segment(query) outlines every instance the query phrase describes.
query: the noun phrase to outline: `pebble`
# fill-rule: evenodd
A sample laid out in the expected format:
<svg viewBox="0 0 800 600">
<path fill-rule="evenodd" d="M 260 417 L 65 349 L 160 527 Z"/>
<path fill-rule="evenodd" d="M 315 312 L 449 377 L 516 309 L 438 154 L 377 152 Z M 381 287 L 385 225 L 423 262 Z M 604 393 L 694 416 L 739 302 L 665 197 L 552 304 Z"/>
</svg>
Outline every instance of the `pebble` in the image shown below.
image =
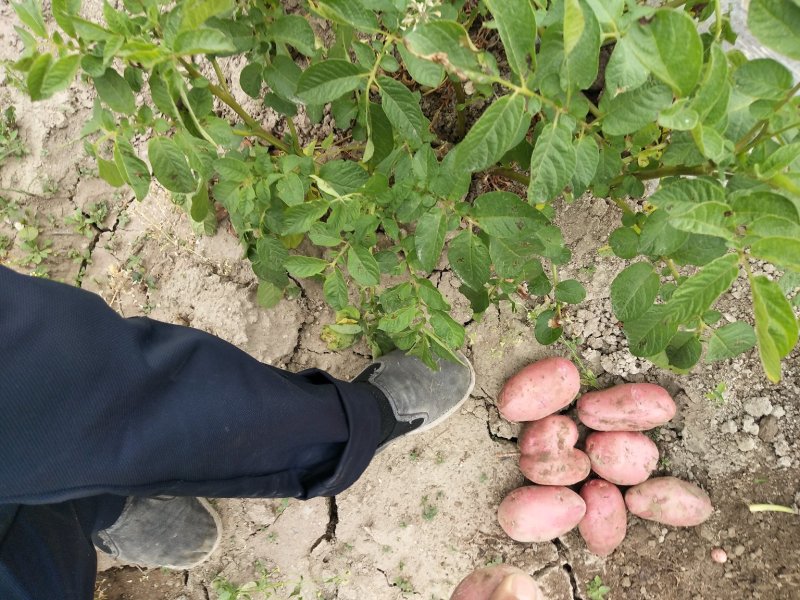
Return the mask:
<svg viewBox="0 0 800 600">
<path fill-rule="evenodd" d="M 744 404 L 744 411 L 753 417 L 758 418 L 770 414 L 772 410 L 772 406 L 768 398 L 764 396 L 750 400 Z"/>
<path fill-rule="evenodd" d="M 779 419 L 780 418 L 786 415 L 785 410 L 782 406 L 776 406 L 772 411 L 771 415 Z"/>
<path fill-rule="evenodd" d="M 740 436 L 737 440 L 737 446 L 741 452 L 750 452 L 756 447 L 756 443 L 753 437 L 746 436 Z"/>
<path fill-rule="evenodd" d="M 759 431 L 759 425 L 755 423 L 754 418 L 748 415 L 743 418 L 742 430 L 746 433 L 753 435 L 758 435 Z"/>
<path fill-rule="evenodd" d="M 792 460 L 790 456 L 784 456 L 778 459 L 777 463 L 778 467 L 783 468 L 788 468 L 792 466 Z"/>
<path fill-rule="evenodd" d="M 743 555 L 745 552 L 745 548 L 742 544 L 738 545 L 734 548 L 734 552 L 735 556 L 739 557 Z"/>
<path fill-rule="evenodd" d="M 711 550 L 711 557 L 713 561 L 721 564 L 727 562 L 727 553 L 721 547 L 716 547 Z"/>
<path fill-rule="evenodd" d="M 738 432 L 738 426 L 734 420 L 729 420 L 721 428 L 724 433 L 734 434 Z"/>
<path fill-rule="evenodd" d="M 759 422 L 759 430 L 758 434 L 759 438 L 768 443 L 774 442 L 777 438 L 779 432 L 778 419 L 774 414 L 772 415 L 768 415 L 762 418 Z"/>
<path fill-rule="evenodd" d="M 630 578 L 626 576 L 625 578 L 624 576 L 621 582 L 621 586 L 624 588 L 630 588 L 632 584 Z"/>
<path fill-rule="evenodd" d="M 784 457 L 789 454 L 790 448 L 788 442 L 784 439 L 779 439 L 774 445 L 775 453 L 780 457 Z"/>
</svg>

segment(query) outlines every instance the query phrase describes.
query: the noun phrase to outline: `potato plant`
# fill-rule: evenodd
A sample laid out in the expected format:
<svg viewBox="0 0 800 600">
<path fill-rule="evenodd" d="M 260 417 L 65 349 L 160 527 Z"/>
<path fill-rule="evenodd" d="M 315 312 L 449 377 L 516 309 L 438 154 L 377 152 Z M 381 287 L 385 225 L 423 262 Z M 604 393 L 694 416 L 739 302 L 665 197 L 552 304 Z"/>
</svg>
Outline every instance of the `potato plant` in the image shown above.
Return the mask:
<svg viewBox="0 0 800 600">
<path fill-rule="evenodd" d="M 684 372 L 701 360 L 724 360 L 757 345 L 768 378 L 779 380 L 782 360 L 798 342 L 797 288 L 800 283 L 800 88 L 787 68 L 773 59 L 750 60 L 729 45 L 737 37 L 719 1 L 677 0 L 655 7 L 631 0 L 311 0 L 284 4 L 276 0 L 127 0 L 104 4 L 102 21 L 83 18 L 81 0 L 53 0 L 45 17 L 39 0 L 14 2 L 25 52 L 14 65 L 33 100 L 51 97 L 79 77 L 98 91 L 93 116 L 83 129 L 86 150 L 96 158 L 100 175 L 113 186 L 129 185 L 141 201 L 158 181 L 201 230 L 214 229 L 217 204 L 225 208 L 260 281 L 258 297 L 266 307 L 297 291 L 296 278 L 318 278 L 337 319 L 323 333 L 332 348 L 344 348 L 363 337 L 376 355 L 397 346 L 432 364 L 434 355 L 449 357 L 464 341 L 465 327 L 450 316 L 450 305 L 430 280 L 432 271 L 453 270 L 477 318 L 494 302 L 543 297 L 533 333 L 542 344 L 560 338 L 566 310 L 586 296 L 577 280 L 559 280 L 559 267 L 571 260 L 560 231 L 553 223 L 553 201 L 599 202 L 609 197 L 622 209 L 622 225 L 610 236 L 610 251 L 633 262 L 612 283 L 610 297 L 635 355 Z M 796 0 L 750 0 L 749 29 L 766 47 L 800 60 L 800 6 Z M 740 276 L 751 289 L 755 328 L 746 322 L 725 323 L 713 306 Z M 301 141 L 291 119 L 301 111 L 314 123 L 330 113 L 337 127 L 329 137 Z M 244 107 L 236 88 L 282 116 L 285 126 L 273 131 Z M 499 183 L 476 197 L 470 191 L 475 177 Z M 775 265 L 782 277 L 758 275 L 758 260 Z M 645 196 L 646 180 L 658 180 L 658 190 Z M 442 116 L 434 107 L 455 106 Z M 225 75 L 238 64 L 232 82 Z"/>
</svg>

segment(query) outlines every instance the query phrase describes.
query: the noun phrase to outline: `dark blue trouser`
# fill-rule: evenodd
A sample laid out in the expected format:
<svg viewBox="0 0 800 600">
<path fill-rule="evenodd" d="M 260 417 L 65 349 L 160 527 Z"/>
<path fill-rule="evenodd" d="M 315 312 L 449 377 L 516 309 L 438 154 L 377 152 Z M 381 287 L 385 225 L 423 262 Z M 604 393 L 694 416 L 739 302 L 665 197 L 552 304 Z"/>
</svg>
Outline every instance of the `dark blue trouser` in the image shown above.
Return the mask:
<svg viewBox="0 0 800 600">
<path fill-rule="evenodd" d="M 125 496 L 174 495 L 218 497 L 309 497 L 334 495 L 350 486 L 368 465 L 379 442 L 381 414 L 366 384 L 344 383 L 317 369 L 295 375 L 261 363 L 228 343 L 200 331 L 141 318 L 122 319 L 97 296 L 66 285 L 19 275 L 0 265 L 0 596 L 3 600 L 92 599 L 96 563 L 89 534 L 110 525 L 119 516 Z"/>
</svg>

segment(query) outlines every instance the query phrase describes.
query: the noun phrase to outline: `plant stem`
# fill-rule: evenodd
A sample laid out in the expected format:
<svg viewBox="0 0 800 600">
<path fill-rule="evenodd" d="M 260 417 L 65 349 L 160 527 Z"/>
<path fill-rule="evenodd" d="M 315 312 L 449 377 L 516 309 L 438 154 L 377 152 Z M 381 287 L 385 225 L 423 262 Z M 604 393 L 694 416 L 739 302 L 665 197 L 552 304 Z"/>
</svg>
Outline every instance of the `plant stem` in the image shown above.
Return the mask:
<svg viewBox="0 0 800 600">
<path fill-rule="evenodd" d="M 721 4 L 720 0 L 714 0 L 715 26 L 715 41 L 719 41 L 721 37 L 722 33 L 722 13 Z"/>
<path fill-rule="evenodd" d="M 220 86 L 225 92 L 230 93 L 230 90 L 227 84 L 227 81 L 220 67 L 216 58 L 211 58 L 210 61 L 214 70 Z"/>
<path fill-rule="evenodd" d="M 456 98 L 456 116 L 457 120 L 456 127 L 456 139 L 460 140 L 464 138 L 466 126 L 465 109 L 466 97 L 464 88 L 460 80 L 455 80 L 452 83 Z"/>
<path fill-rule="evenodd" d="M 669 269 L 677 284 L 681 276 L 673 260 L 669 258 L 662 257 Z"/>
<path fill-rule="evenodd" d="M 250 115 L 243 108 L 230 93 L 223 89 L 221 86 L 209 83 L 208 88 L 210 92 L 233 110 L 236 114 L 240 116 L 251 129 L 250 135 L 261 138 L 280 150 L 287 154 L 291 154 L 290 147 L 266 130 Z M 182 65 L 193 78 L 203 77 L 193 64 L 181 58 L 179 61 Z"/>
<path fill-rule="evenodd" d="M 737 155 L 750 149 L 756 145 L 762 138 L 764 133 L 768 130 L 769 118 L 759 120 L 736 144 L 733 152 Z M 800 81 L 794 87 L 789 90 L 783 100 L 772 110 L 773 114 L 778 112 L 785 105 L 800 91 Z"/>
<path fill-rule="evenodd" d="M 707 175 L 713 173 L 713 167 L 709 164 L 698 167 L 687 167 L 683 166 L 665 167 L 648 171 L 641 171 L 633 172 L 618 176 L 609 183 L 611 187 L 618 185 L 624 180 L 624 177 L 629 175 L 641 180 L 657 179 L 670 176 L 679 175 Z"/>
<path fill-rule="evenodd" d="M 512 169 L 503 167 L 497 167 L 490 170 L 488 173 L 501 176 L 518 182 L 529 186 L 530 181 L 529 177 L 523 173 L 518 172 Z"/>
<path fill-rule="evenodd" d="M 297 130 L 292 118 L 290 116 L 286 116 L 287 124 L 292 136 L 292 141 L 294 153 L 298 155 L 303 155 L 303 151 L 301 147 L 299 138 Z"/>
<path fill-rule="evenodd" d="M 611 197 L 612 201 L 622 210 L 624 214 L 630 214 L 631 216 L 635 212 L 625 203 L 623 199 L 615 197 Z"/>
</svg>

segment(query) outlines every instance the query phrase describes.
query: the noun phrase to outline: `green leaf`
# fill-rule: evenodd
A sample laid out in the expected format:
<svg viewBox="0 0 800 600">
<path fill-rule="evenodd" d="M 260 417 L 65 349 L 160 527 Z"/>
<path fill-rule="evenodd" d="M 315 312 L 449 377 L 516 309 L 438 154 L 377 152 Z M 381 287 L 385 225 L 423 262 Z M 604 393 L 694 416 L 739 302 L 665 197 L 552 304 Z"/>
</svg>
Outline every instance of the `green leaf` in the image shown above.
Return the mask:
<svg viewBox="0 0 800 600">
<path fill-rule="evenodd" d="M 407 329 L 419 315 L 419 310 L 416 306 L 412 305 L 400 309 L 389 314 L 384 315 L 379 319 L 378 328 L 390 334 L 398 333 Z"/>
<path fill-rule="evenodd" d="M 749 7 L 748 18 L 748 27 L 758 40 L 766 46 L 784 55 L 800 61 L 800 37 L 798 33 L 800 29 L 800 6 L 795 0 L 752 0 Z"/>
<path fill-rule="evenodd" d="M 586 190 L 593 180 L 597 171 L 600 159 L 600 155 L 599 148 L 596 141 L 593 136 L 587 135 L 578 140 L 576 146 L 576 162 L 575 171 L 572 177 L 572 187 L 573 195 L 576 197 L 586 191 Z"/>
<path fill-rule="evenodd" d="M 363 5 L 357 0 L 325 0 L 318 3 L 317 11 L 324 17 L 341 24 L 351 26 L 361 31 L 371 33 L 375 33 L 379 31 L 376 16 L 372 11 L 365 9 Z"/>
<path fill-rule="evenodd" d="M 541 249 L 540 243 L 527 240 L 521 240 L 514 238 L 504 238 L 490 237 L 489 252 L 497 276 L 502 278 L 523 279 L 531 280 L 542 274 L 541 262 L 535 258 L 537 251 Z"/>
<path fill-rule="evenodd" d="M 323 292 L 326 300 L 330 306 L 336 310 L 340 310 L 349 304 L 347 285 L 339 268 L 337 267 L 327 275 L 323 285 Z"/>
<path fill-rule="evenodd" d="M 258 98 L 261 96 L 262 76 L 263 67 L 260 63 L 254 62 L 244 67 L 240 73 L 239 80 L 239 84 L 243 91 L 253 98 Z"/>
<path fill-rule="evenodd" d="M 105 72 L 101 77 L 94 78 L 94 85 L 100 99 L 104 102 L 114 111 L 126 114 L 133 114 L 136 110 L 135 98 L 128 82 L 113 69 L 109 68 Z"/>
<path fill-rule="evenodd" d="M 72 23 L 72 17 L 78 14 L 81 7 L 82 0 L 52 0 L 51 5 L 54 19 L 61 29 L 71 37 L 75 37 L 75 29 Z"/>
<path fill-rule="evenodd" d="M 419 93 L 413 93 L 403 84 L 393 79 L 386 77 L 378 77 L 378 84 L 381 88 L 382 104 L 386 116 L 392 125 L 409 143 L 412 149 L 419 148 L 429 137 L 429 129 L 430 123 L 420 110 L 420 98 Z"/>
<path fill-rule="evenodd" d="M 165 137 L 154 137 L 148 143 L 148 157 L 155 177 L 167 190 L 178 193 L 193 193 L 197 187 L 197 183 L 184 154 L 173 140 Z"/>
<path fill-rule="evenodd" d="M 40 99 L 48 98 L 57 92 L 67 88 L 71 84 L 74 79 L 80 64 L 81 56 L 77 54 L 63 57 L 57 60 L 47 71 L 42 82 L 40 92 Z"/>
<path fill-rule="evenodd" d="M 420 58 L 432 60 L 444 66 L 447 71 L 460 75 L 465 75 L 469 72 L 480 73 L 476 50 L 463 26 L 454 21 L 444 20 L 434 20 L 418 25 L 405 35 L 406 48 Z"/>
<path fill-rule="evenodd" d="M 562 87 L 569 89 L 578 90 L 589 88 L 597 77 L 601 39 L 601 30 L 593 11 L 581 0 L 566 0 L 565 5 L 564 30 L 564 50 L 565 58 L 560 73 Z"/>
<path fill-rule="evenodd" d="M 416 255 L 423 270 L 429 273 L 434 269 L 441 255 L 444 245 L 445 236 L 447 229 L 447 219 L 443 211 L 439 207 L 435 207 L 423 214 L 418 221 L 414 237 Z"/>
<path fill-rule="evenodd" d="M 293 255 L 288 257 L 284 265 L 286 269 L 292 276 L 304 278 L 313 276 L 323 272 L 328 267 L 328 262 L 322 259 L 307 256 Z"/>
<path fill-rule="evenodd" d="M 546 125 L 537 139 L 531 158 L 530 170 L 531 176 L 528 191 L 528 198 L 530 202 L 535 203 L 547 202 L 559 195 L 570 181 L 575 169 L 577 161 L 576 151 L 572 143 L 572 134 L 568 126 L 562 121 Z"/>
<path fill-rule="evenodd" d="M 729 217 L 733 212 L 729 205 L 719 202 L 705 202 L 695 205 L 683 205 L 680 210 L 676 209 L 671 210 L 669 222 L 672 227 L 683 231 L 719 237 L 731 241 L 735 238 L 729 224 Z"/>
<path fill-rule="evenodd" d="M 661 111 L 658 117 L 658 123 L 661 127 L 681 131 L 686 131 L 691 130 L 697 126 L 700 120 L 700 115 L 693 109 L 689 107 L 689 101 L 686 99 L 681 99 L 669 107 Z"/>
<path fill-rule="evenodd" d="M 441 84 L 445 72 L 442 66 L 431 61 L 417 57 L 407 49 L 404 45 L 400 44 L 397 49 L 408 72 L 415 81 L 426 87 L 435 88 Z"/>
<path fill-rule="evenodd" d="M 328 182 L 335 191 L 342 195 L 352 194 L 362 189 L 369 179 L 369 175 L 365 169 L 357 163 L 352 161 L 333 160 L 326 163 L 319 169 L 320 177 Z"/>
<path fill-rule="evenodd" d="M 624 135 L 632 133 L 655 121 L 659 112 L 672 104 L 672 94 L 669 88 L 662 84 L 651 80 L 635 90 L 622 93 L 612 98 L 605 94 L 601 99 L 599 108 L 602 113 L 602 126 L 603 132 L 609 135 Z"/>
<path fill-rule="evenodd" d="M 24 0 L 20 2 L 12 2 L 11 4 L 19 19 L 33 31 L 33 33 L 42 38 L 47 38 L 47 30 L 44 21 L 41 4 L 41 0 Z"/>
<path fill-rule="evenodd" d="M 634 356 L 647 357 L 656 355 L 663 351 L 677 331 L 677 325 L 665 305 L 653 305 L 642 315 L 632 320 L 626 321 L 623 328 L 628 338 L 630 351 Z"/>
<path fill-rule="evenodd" d="M 617 275 L 611 285 L 610 292 L 612 307 L 617 318 L 622 322 L 626 322 L 644 315 L 653 304 L 658 294 L 660 279 L 651 264 L 644 262 L 638 262 L 629 266 Z"/>
<path fill-rule="evenodd" d="M 276 238 L 269 236 L 263 236 L 257 240 L 254 250 L 254 254 L 250 255 L 253 270 L 260 279 L 269 281 L 281 289 L 285 288 L 289 282 L 284 266 L 284 264 L 288 258 L 288 252 L 282 243 Z"/>
<path fill-rule="evenodd" d="M 709 56 L 704 73 L 696 93 L 689 105 L 692 110 L 696 112 L 702 121 L 710 114 L 716 104 L 726 92 L 726 88 L 729 88 L 728 77 L 728 59 L 719 44 L 715 42 L 710 46 Z"/>
<path fill-rule="evenodd" d="M 308 21 L 303 17 L 299 15 L 282 15 L 275 20 L 269 30 L 270 35 L 274 40 L 291 45 L 304 55 L 310 57 L 314 56 L 316 43 L 314 33 Z"/>
<path fill-rule="evenodd" d="M 758 276 L 750 278 L 755 318 L 755 326 L 760 358 L 766 374 L 770 381 L 776 383 L 780 381 L 781 373 L 780 360 L 791 352 L 798 340 L 798 324 L 791 306 L 778 285 L 764 276 Z"/>
<path fill-rule="evenodd" d="M 345 60 L 337 59 L 331 59 L 313 64 L 302 73 L 297 88 L 297 94 L 300 99 L 309 104 L 323 104 L 331 101 L 357 88 L 368 74 L 366 70 Z"/>
<path fill-rule="evenodd" d="M 455 237 L 450 243 L 448 251 L 448 260 L 454 272 L 464 284 L 473 289 L 478 290 L 484 287 L 490 276 L 490 258 L 488 250 L 482 241 L 469 230 L 464 230 Z"/>
<path fill-rule="evenodd" d="M 291 172 L 284 175 L 276 184 L 276 191 L 278 198 L 288 206 L 292 206 L 302 204 L 305 199 L 305 189 L 299 176 Z"/>
<path fill-rule="evenodd" d="M 550 345 L 559 339 L 563 332 L 562 326 L 551 327 L 556 317 L 556 313 L 554 309 L 549 309 L 538 315 L 534 329 L 534 335 L 537 341 L 543 345 Z"/>
<path fill-rule="evenodd" d="M 605 70 L 605 90 L 604 94 L 609 96 L 609 100 L 622 93 L 638 88 L 648 80 L 649 72 L 637 59 L 631 43 L 628 37 L 623 37 L 617 41 Z"/>
<path fill-rule="evenodd" d="M 631 227 L 621 227 L 614 230 L 609 237 L 609 243 L 615 255 L 624 259 L 631 259 L 639 254 L 639 236 Z"/>
<path fill-rule="evenodd" d="M 725 140 L 722 135 L 712 128 L 701 124 L 695 127 L 691 132 L 698 148 L 704 156 L 718 163 L 724 162 L 728 157 L 732 155 L 732 145 L 730 141 Z"/>
<path fill-rule="evenodd" d="M 658 78 L 669 85 L 677 96 L 689 96 L 699 82 L 703 61 L 703 45 L 695 23 L 684 10 L 661 9 L 656 11 L 652 19 L 645 24 L 636 24 L 628 34 L 634 51 L 640 62 Z"/>
<path fill-rule="evenodd" d="M 535 68 L 536 22 L 530 0 L 483 0 L 491 13 L 498 30 L 509 65 L 523 82 L 530 71 L 529 60 Z"/>
<path fill-rule="evenodd" d="M 264 79 L 270 87 L 272 91 L 282 98 L 295 102 L 296 93 L 302 72 L 294 60 L 287 56 L 281 55 L 277 55 L 272 61 L 262 72 Z"/>
<path fill-rule="evenodd" d="M 380 274 L 379 265 L 369 250 L 361 246 L 351 246 L 347 255 L 347 268 L 352 278 L 361 285 L 368 286 L 378 285 L 380 282 Z"/>
<path fill-rule="evenodd" d="M 185 56 L 200 54 L 226 54 L 235 52 L 236 48 L 231 39 L 220 30 L 207 28 L 201 28 L 180 33 L 176 38 L 173 44 L 173 49 L 178 55 Z"/>
<path fill-rule="evenodd" d="M 677 322 L 684 323 L 695 317 L 699 317 L 709 309 L 720 295 L 730 288 L 731 284 L 739 276 L 738 259 L 737 255 L 731 253 L 718 258 L 704 266 L 699 271 L 682 282 L 665 305 L 670 314 Z"/>
<path fill-rule="evenodd" d="M 795 142 L 778 148 L 773 152 L 760 164 L 756 165 L 756 172 L 760 179 L 769 179 L 781 172 L 794 163 L 800 158 L 800 142 Z"/>
<path fill-rule="evenodd" d="M 125 184 L 125 182 L 114 162 L 100 158 L 97 159 L 99 176 L 113 187 L 119 187 Z"/>
<path fill-rule="evenodd" d="M 481 116 L 470 129 L 462 142 L 458 144 L 454 150 L 457 154 L 455 160 L 457 166 L 471 172 L 482 170 L 496 163 L 512 145 L 525 115 L 525 98 L 520 95 L 507 95 L 493 103 Z"/>
<path fill-rule="evenodd" d="M 571 304 L 579 304 L 586 298 L 586 290 L 577 280 L 571 279 L 569 280 L 564 280 L 558 283 L 555 288 L 555 297 L 556 301 Z"/>
<path fill-rule="evenodd" d="M 437 337 L 444 341 L 450 348 L 458 348 L 463 345 L 465 337 L 465 331 L 464 326 L 457 322 L 448 313 L 437 311 L 432 311 L 430 315 L 430 323 Z"/>
<path fill-rule="evenodd" d="M 44 98 L 42 94 L 42 87 L 48 71 L 52 63 L 52 55 L 48 54 L 40 54 L 34 61 L 29 69 L 26 81 L 28 92 L 32 100 L 40 100 Z"/>
<path fill-rule="evenodd" d="M 129 141 L 117 135 L 115 142 L 114 151 L 114 162 L 120 174 L 131 187 L 134 191 L 135 195 L 138 200 L 143 200 L 147 195 L 149 191 L 151 177 L 146 163 L 138 157 Z"/>
<path fill-rule="evenodd" d="M 268 280 L 263 280 L 259 282 L 257 290 L 257 300 L 260 305 L 265 308 L 274 308 L 279 303 L 283 296 L 283 290 Z"/>
<path fill-rule="evenodd" d="M 757 343 L 755 331 L 752 326 L 746 322 L 736 321 L 711 331 L 708 342 L 705 359 L 708 363 L 732 358 L 749 350 Z"/>
<path fill-rule="evenodd" d="M 317 200 L 289 207 L 284 214 L 282 235 L 291 235 L 307 232 L 313 223 L 319 220 L 328 210 L 328 202 L 323 200 Z"/>
<path fill-rule="evenodd" d="M 776 193 L 759 191 L 729 198 L 728 202 L 735 213 L 739 224 L 748 224 L 758 217 L 766 215 L 772 215 L 800 223 L 800 214 L 796 205 L 789 199 Z"/>
<path fill-rule="evenodd" d="M 784 98 L 793 84 L 793 76 L 791 71 L 783 65 L 772 59 L 763 58 L 749 61 L 741 65 L 734 73 L 734 81 L 738 92 L 755 99 L 780 100 Z"/>
<path fill-rule="evenodd" d="M 689 370 L 699 361 L 702 351 L 702 345 L 697 334 L 685 331 L 680 331 L 670 341 L 664 351 L 671 366 L 681 370 Z"/>
<path fill-rule="evenodd" d="M 650 214 L 642 227 L 640 238 L 640 251 L 644 254 L 654 256 L 669 256 L 683 245 L 688 237 L 688 233 L 678 230 L 671 226 L 668 213 L 663 210 L 656 210 Z"/>
<path fill-rule="evenodd" d="M 800 271 L 800 239 L 796 238 L 782 237 L 765 237 L 754 242 L 751 247 L 751 254 L 756 257 L 793 271 Z"/>
<path fill-rule="evenodd" d="M 539 226 L 547 223 L 545 217 L 531 205 L 524 202 L 514 193 L 498 191 L 484 194 L 475 199 L 472 211 L 482 230 L 494 237 L 521 240 L 530 237 L 530 232 Z"/>
<path fill-rule="evenodd" d="M 195 30 L 205 23 L 209 18 L 217 16 L 230 11 L 234 8 L 234 0 L 188 0 L 182 3 L 182 13 L 181 30 Z"/>
<path fill-rule="evenodd" d="M 208 192 L 208 186 L 206 182 L 203 182 L 198 191 L 193 195 L 191 200 L 190 215 L 193 221 L 200 223 L 204 221 L 209 215 L 211 209 Z"/>
</svg>

